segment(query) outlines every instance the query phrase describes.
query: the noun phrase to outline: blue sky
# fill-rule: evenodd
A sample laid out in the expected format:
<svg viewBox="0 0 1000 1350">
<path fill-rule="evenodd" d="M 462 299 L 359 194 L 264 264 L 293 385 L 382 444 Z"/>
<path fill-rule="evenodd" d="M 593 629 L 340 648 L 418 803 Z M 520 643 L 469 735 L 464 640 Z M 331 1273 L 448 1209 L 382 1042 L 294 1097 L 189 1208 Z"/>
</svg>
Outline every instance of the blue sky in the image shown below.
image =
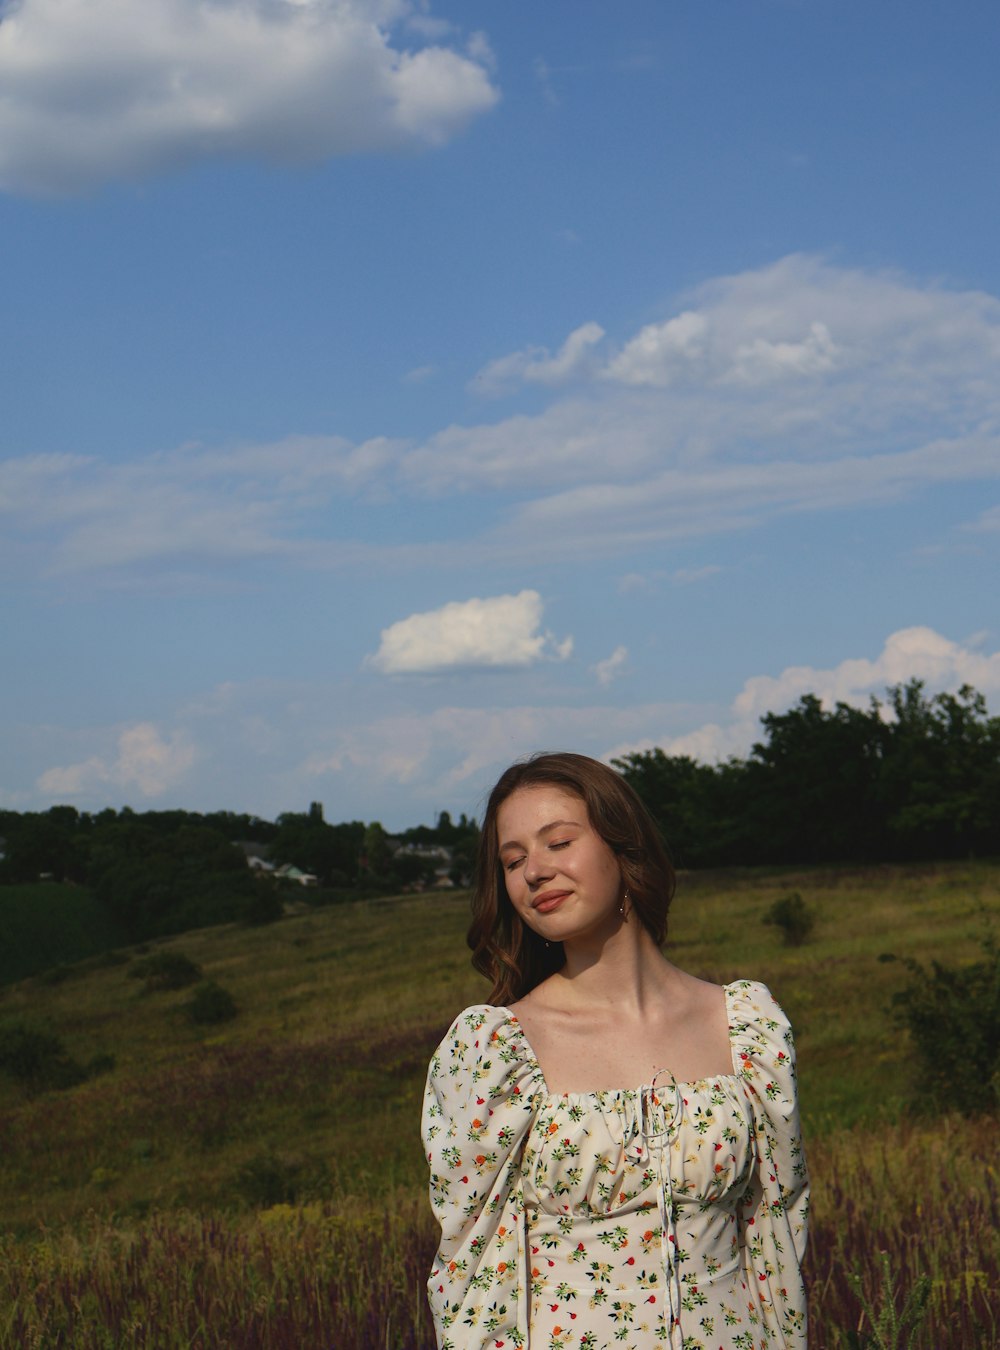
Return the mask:
<svg viewBox="0 0 1000 1350">
<path fill-rule="evenodd" d="M 655 744 L 710 760 L 750 749 L 763 712 L 788 707 L 805 691 L 857 702 L 916 675 L 934 692 L 971 682 L 1000 710 L 1000 633 L 996 583 L 1000 533 L 1000 257 L 996 245 L 1000 151 L 996 5 L 837 0 L 547 0 L 430 0 L 0 0 L 0 623 L 0 805 L 27 811 L 55 803 L 280 812 L 323 801 L 328 819 L 381 819 L 390 829 L 478 807 L 504 765 L 537 748 L 572 748 L 603 757 Z"/>
</svg>

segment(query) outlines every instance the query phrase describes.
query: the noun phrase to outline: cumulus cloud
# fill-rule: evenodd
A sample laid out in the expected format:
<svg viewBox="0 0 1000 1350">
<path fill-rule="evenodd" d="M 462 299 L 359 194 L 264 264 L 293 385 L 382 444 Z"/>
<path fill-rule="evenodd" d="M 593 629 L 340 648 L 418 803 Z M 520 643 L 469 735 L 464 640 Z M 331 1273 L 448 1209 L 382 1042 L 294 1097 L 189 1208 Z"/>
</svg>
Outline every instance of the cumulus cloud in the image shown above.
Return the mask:
<svg viewBox="0 0 1000 1350">
<path fill-rule="evenodd" d="M 451 34 L 414 12 L 409 0 L 142 0 L 21 0 L 0 9 L 0 186 L 15 192 L 63 194 L 216 156 L 251 156 L 286 164 L 320 160 L 333 155 L 441 145 L 496 102 L 498 95 L 489 75 L 489 50 L 480 34 L 465 53 L 443 43 Z M 392 46 L 392 31 L 410 21 L 408 31 L 430 45 Z"/>
<path fill-rule="evenodd" d="M 903 683 L 913 678 L 923 680 L 931 692 L 952 692 L 969 683 L 985 695 L 1000 693 L 1000 653 L 988 655 L 944 637 L 929 627 L 915 626 L 890 634 L 880 654 L 873 660 L 862 658 L 847 659 L 831 669 L 789 667 L 776 677 L 757 676 L 747 681 L 732 707 L 738 716 L 757 718 L 767 711 L 787 708 L 806 692 L 816 693 L 828 708 L 838 702 L 865 703 L 871 693 L 882 694 L 887 686 Z"/>
<path fill-rule="evenodd" d="M 103 787 L 127 792 L 136 790 L 147 798 L 157 797 L 182 782 L 197 758 L 195 747 L 184 732 L 176 732 L 165 738 L 152 723 L 140 723 L 122 730 L 117 739 L 116 753 L 106 757 L 94 756 L 74 765 L 50 768 L 40 775 L 36 786 L 40 792 L 55 799 L 85 796 Z"/>
<path fill-rule="evenodd" d="M 605 336 L 604 329 L 597 323 L 589 322 L 572 331 L 555 356 L 545 347 L 532 347 L 506 355 L 489 363 L 479 371 L 470 385 L 476 392 L 495 394 L 521 382 L 553 386 L 565 383 L 592 369 L 592 352 Z"/>
<path fill-rule="evenodd" d="M 612 683 L 614 679 L 623 672 L 628 658 L 628 649 L 623 645 L 618 645 L 609 657 L 595 664 L 592 669 L 600 685 L 606 687 Z"/>
<path fill-rule="evenodd" d="M 954 692 L 967 683 L 987 697 L 1000 694 L 1000 652 L 985 653 L 977 649 L 982 636 L 964 643 L 956 642 L 923 625 L 892 632 L 875 658 L 847 658 L 829 669 L 804 665 L 787 667 L 777 675 L 759 675 L 748 678 L 731 704 L 729 721 L 710 721 L 687 731 L 644 738 L 617 746 L 610 754 L 619 755 L 660 746 L 669 755 L 687 755 L 705 762 L 717 762 L 733 755 L 745 755 L 761 736 L 760 719 L 767 712 L 785 712 L 807 693 L 815 694 L 828 710 L 839 702 L 858 707 L 867 706 L 872 695 L 883 700 L 887 688 L 916 679 L 923 681 L 929 693 Z"/>
<path fill-rule="evenodd" d="M 689 310 L 661 323 L 645 326 L 609 363 L 604 372 L 609 378 L 631 385 L 650 385 L 660 388 L 669 384 L 676 375 L 704 356 L 709 323 L 704 315 Z"/>
<path fill-rule="evenodd" d="M 382 631 L 379 649 L 369 663 L 385 674 L 432 673 L 461 670 L 528 667 L 545 658 L 565 660 L 572 651 L 572 637 L 558 643 L 549 632 L 540 630 L 544 606 L 538 591 L 526 590 L 517 594 L 449 603 L 437 610 L 414 614 Z"/>
</svg>

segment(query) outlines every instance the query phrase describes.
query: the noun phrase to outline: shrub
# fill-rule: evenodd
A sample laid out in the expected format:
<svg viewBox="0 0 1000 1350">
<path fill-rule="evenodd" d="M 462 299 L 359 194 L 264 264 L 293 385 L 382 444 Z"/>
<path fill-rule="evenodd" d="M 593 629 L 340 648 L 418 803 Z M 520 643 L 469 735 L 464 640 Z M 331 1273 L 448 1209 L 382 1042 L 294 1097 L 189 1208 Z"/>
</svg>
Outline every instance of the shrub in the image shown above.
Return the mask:
<svg viewBox="0 0 1000 1350">
<path fill-rule="evenodd" d="M 895 1017 L 910 1033 L 918 1070 L 918 1089 L 921 1100 L 952 1110 L 979 1112 L 995 1110 L 1000 1100 L 1000 944 L 992 931 L 982 940 L 984 959 L 962 967 L 944 965 L 934 959 L 929 970 L 911 957 L 903 961 L 912 978 L 908 986 L 892 996 Z"/>
<path fill-rule="evenodd" d="M 278 1204 L 294 1204 L 299 1196 L 302 1185 L 304 1167 L 301 1161 L 278 1156 L 273 1150 L 256 1154 L 240 1170 L 237 1181 L 237 1190 L 243 1200 L 253 1208 L 269 1208 Z"/>
<path fill-rule="evenodd" d="M 75 971 L 67 964 L 58 964 L 40 972 L 34 977 L 39 984 L 52 986 L 60 984 L 71 978 Z"/>
<path fill-rule="evenodd" d="M 116 1067 L 116 1056 L 112 1053 L 103 1052 L 91 1057 L 86 1066 L 86 1077 L 91 1078 L 113 1071 Z"/>
<path fill-rule="evenodd" d="M 22 1022 L 12 1022 L 0 1027 L 0 1070 L 30 1091 L 70 1088 L 85 1080 L 87 1076 L 86 1070 L 69 1056 L 62 1041 L 52 1033 Z"/>
<path fill-rule="evenodd" d="M 192 1021 L 199 1024 L 218 1024 L 232 1019 L 237 1016 L 238 1008 L 230 992 L 214 981 L 205 981 L 196 987 L 190 1000 L 185 1006 Z"/>
<path fill-rule="evenodd" d="M 881 1284 L 878 1303 L 866 1295 L 862 1274 L 858 1269 L 847 1275 L 848 1282 L 860 1301 L 871 1327 L 870 1334 L 858 1329 L 845 1332 L 847 1350 L 911 1350 L 927 1311 L 932 1288 L 932 1280 L 926 1273 L 919 1276 L 906 1294 L 901 1311 L 897 1310 L 895 1289 L 888 1252 L 879 1253 Z"/>
<path fill-rule="evenodd" d="M 255 890 L 244 903 L 242 914 L 243 922 L 249 926 L 260 926 L 274 922 L 283 917 L 284 909 L 282 899 L 276 888 L 262 880 L 256 886 Z"/>
<path fill-rule="evenodd" d="M 814 927 L 816 919 L 816 912 L 805 904 L 799 892 L 792 892 L 775 900 L 763 917 L 763 923 L 781 928 L 785 945 L 794 946 L 802 945 L 810 935 Z"/>
<path fill-rule="evenodd" d="M 133 963 L 128 972 L 131 978 L 144 978 L 146 992 L 177 990 L 195 983 L 201 978 L 201 968 L 181 952 L 159 952 Z"/>
</svg>

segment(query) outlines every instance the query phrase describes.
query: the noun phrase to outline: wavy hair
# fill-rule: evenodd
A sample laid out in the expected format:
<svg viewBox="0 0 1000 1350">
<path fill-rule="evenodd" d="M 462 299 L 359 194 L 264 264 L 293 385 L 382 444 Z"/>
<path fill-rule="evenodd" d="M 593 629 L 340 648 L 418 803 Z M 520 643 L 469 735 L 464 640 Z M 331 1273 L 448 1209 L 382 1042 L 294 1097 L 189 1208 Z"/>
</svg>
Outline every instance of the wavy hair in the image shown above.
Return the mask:
<svg viewBox="0 0 1000 1350">
<path fill-rule="evenodd" d="M 501 1006 L 518 1000 L 564 964 L 563 945 L 557 941 L 550 944 L 524 923 L 509 900 L 499 853 L 497 814 L 504 802 L 518 789 L 541 786 L 557 787 L 583 800 L 591 825 L 615 855 L 635 914 L 659 946 L 665 941 L 668 913 L 675 889 L 675 873 L 657 827 L 637 794 L 620 775 L 603 763 L 579 754 L 542 752 L 511 766 L 503 773 L 490 794 L 481 831 L 472 904 L 473 918 L 467 935 L 474 967 L 492 981 L 491 1003 Z"/>
</svg>

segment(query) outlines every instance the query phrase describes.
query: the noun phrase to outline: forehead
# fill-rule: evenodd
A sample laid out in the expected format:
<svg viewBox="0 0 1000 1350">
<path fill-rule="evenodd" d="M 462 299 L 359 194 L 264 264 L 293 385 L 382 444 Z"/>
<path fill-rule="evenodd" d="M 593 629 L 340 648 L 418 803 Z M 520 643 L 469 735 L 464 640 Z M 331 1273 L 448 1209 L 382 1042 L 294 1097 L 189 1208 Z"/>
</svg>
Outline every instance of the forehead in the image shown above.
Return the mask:
<svg viewBox="0 0 1000 1350">
<path fill-rule="evenodd" d="M 502 803 L 497 812 L 497 828 L 500 844 L 511 837 L 518 838 L 524 834 L 533 834 L 554 822 L 573 822 L 585 826 L 590 825 L 586 803 L 576 794 L 555 784 L 539 784 L 518 788 Z"/>
</svg>

